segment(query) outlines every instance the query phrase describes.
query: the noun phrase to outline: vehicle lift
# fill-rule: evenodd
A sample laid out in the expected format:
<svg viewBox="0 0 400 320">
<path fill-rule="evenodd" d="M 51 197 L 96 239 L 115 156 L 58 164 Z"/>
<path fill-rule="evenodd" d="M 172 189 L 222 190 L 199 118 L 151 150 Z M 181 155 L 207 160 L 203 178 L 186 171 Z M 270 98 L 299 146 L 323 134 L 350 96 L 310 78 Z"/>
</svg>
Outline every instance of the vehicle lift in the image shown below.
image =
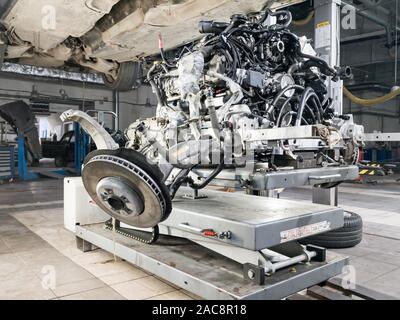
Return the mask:
<svg viewBox="0 0 400 320">
<path fill-rule="evenodd" d="M 28 169 L 28 165 L 26 157 L 25 142 L 25 137 L 22 135 L 18 135 L 17 145 L 18 153 L 18 178 L 23 181 L 30 181 L 39 179 L 40 175 L 34 172 L 30 172 Z"/>
<path fill-rule="evenodd" d="M 133 228 L 116 221 L 114 229 L 107 223 L 110 217 L 93 202 L 87 193 L 80 177 L 65 178 L 64 187 L 64 211 L 65 227 L 76 234 L 78 248 L 84 252 L 100 248 L 202 298 L 209 299 L 282 299 L 341 274 L 348 263 L 348 258 L 315 246 L 300 246 L 296 240 L 342 227 L 344 223 L 344 211 L 338 207 L 313 203 L 307 203 L 235 193 L 207 190 L 193 196 L 191 188 L 181 189 L 173 202 L 173 210 L 169 218 L 158 226 L 160 235 L 156 242 L 148 230 L 141 230 L 148 241 L 138 241 L 131 232 Z M 349 178 L 358 176 L 358 166 L 343 168 Z M 321 182 L 328 181 L 332 178 L 322 176 L 320 171 Z M 268 177 L 272 180 L 279 181 L 279 177 Z M 331 189 L 327 189 L 327 194 L 332 194 Z"/>
<path fill-rule="evenodd" d="M 75 150 L 74 155 L 74 163 L 75 171 L 77 175 L 81 175 L 82 171 L 82 164 L 83 164 L 86 157 L 89 154 L 90 150 L 90 142 L 89 135 L 82 130 L 80 125 L 78 123 L 74 123 L 75 146 L 74 147 Z"/>
<path fill-rule="evenodd" d="M 29 170 L 27 161 L 26 157 L 25 142 L 25 137 L 22 135 L 18 135 L 18 141 L 17 145 L 18 151 L 18 178 L 23 181 L 31 181 L 38 180 L 41 176 L 50 177 L 66 177 L 70 175 L 70 173 L 63 169 L 57 169 L 50 171 L 45 172 L 41 171 Z M 75 145 L 75 156 L 74 161 L 76 174 L 79 175 L 81 174 L 82 165 L 86 156 L 89 152 L 89 136 L 83 131 L 78 123 L 74 123 L 74 128 L 76 140 Z"/>
</svg>

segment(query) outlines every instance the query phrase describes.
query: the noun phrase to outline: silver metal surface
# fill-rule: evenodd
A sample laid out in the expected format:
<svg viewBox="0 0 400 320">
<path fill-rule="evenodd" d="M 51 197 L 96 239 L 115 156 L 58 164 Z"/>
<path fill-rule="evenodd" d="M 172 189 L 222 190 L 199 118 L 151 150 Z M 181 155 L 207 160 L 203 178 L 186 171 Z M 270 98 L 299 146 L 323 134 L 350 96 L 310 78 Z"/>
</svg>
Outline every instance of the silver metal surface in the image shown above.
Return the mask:
<svg viewBox="0 0 400 320">
<path fill-rule="evenodd" d="M 222 243 L 212 239 L 206 239 L 199 237 L 194 237 L 190 234 L 175 232 L 178 230 L 169 228 L 170 232 L 160 231 L 165 235 L 170 235 L 188 239 L 212 251 L 230 259 L 243 265 L 249 263 L 264 268 L 265 274 L 273 274 L 278 270 L 286 267 L 293 266 L 301 262 L 310 262 L 310 257 L 314 257 L 317 253 L 306 251 L 301 245 L 301 251 L 296 255 L 286 256 L 277 252 L 267 249 L 256 251 L 246 249 L 235 246 Z"/>
<path fill-rule="evenodd" d="M 300 204 L 295 201 L 258 197 L 242 194 L 221 192 L 206 190 L 201 191 L 208 197 L 206 199 L 188 200 L 182 196 L 189 191 L 183 187 L 173 201 L 173 210 L 170 216 L 162 225 L 175 229 L 180 229 L 188 233 L 198 234 L 198 230 L 213 230 L 218 234 L 231 232 L 231 238 L 217 239 L 211 239 L 224 243 L 251 250 L 260 250 L 280 244 L 342 227 L 344 222 L 343 210 L 339 208 L 309 203 Z M 192 232 L 187 226 L 192 227 Z M 180 227 L 185 224 L 184 228 Z"/>
<path fill-rule="evenodd" d="M 124 159 L 115 156 L 107 155 L 99 155 L 92 158 L 85 166 L 82 174 L 84 185 L 90 196 L 106 213 L 124 223 L 141 228 L 148 228 L 153 227 L 162 221 L 166 212 L 166 201 L 157 183 L 143 170 L 134 164 Z M 105 203 L 101 193 L 98 197 L 98 184 L 102 184 L 102 180 L 111 177 L 117 177 L 123 181 L 128 187 L 128 191 L 112 186 L 120 196 L 125 196 L 128 201 L 138 197 L 144 205 L 139 215 L 135 214 L 130 214 L 123 210 L 115 210 Z"/>
<path fill-rule="evenodd" d="M 81 126 L 91 137 L 96 145 L 98 150 L 104 150 L 106 149 L 115 150 L 119 148 L 119 146 L 114 140 L 111 136 L 98 122 L 86 113 L 81 111 L 71 109 L 63 113 L 60 117 L 63 122 L 72 121 L 78 122 Z"/>
<path fill-rule="evenodd" d="M 251 142 L 252 141 L 272 141 L 277 140 L 300 139 L 317 139 L 321 137 L 317 134 L 318 130 L 315 126 L 300 126 L 298 127 L 282 127 L 270 129 L 265 129 L 249 130 L 247 136 L 243 137 L 243 141 Z"/>
<path fill-rule="evenodd" d="M 49 78 L 76 81 L 88 83 L 101 84 L 105 84 L 101 76 L 101 75 L 93 73 L 86 73 L 70 72 L 58 69 L 45 68 L 28 65 L 18 64 L 7 62 L 3 62 L 1 69 L 2 72 L 19 74 L 24 75 L 32 76 Z"/>
<path fill-rule="evenodd" d="M 368 142 L 395 142 L 400 141 L 400 133 L 371 133 L 367 134 L 364 134 L 363 139 L 363 141 Z"/>
<path fill-rule="evenodd" d="M 313 187 L 313 191 L 312 196 L 313 203 L 320 204 L 322 204 L 332 206 L 338 206 L 338 187 L 328 188 Z"/>
<path fill-rule="evenodd" d="M 318 56 L 325 60 L 331 67 L 340 66 L 340 41 L 341 29 L 340 10 L 341 0 L 317 0 L 313 2 L 315 11 L 314 22 L 315 37 L 314 39 L 315 49 L 318 54 Z M 343 114 L 343 80 L 334 81 L 330 78 L 326 81 L 328 86 L 329 96 L 333 101 L 334 110 L 338 114 Z"/>
<path fill-rule="evenodd" d="M 266 284 L 262 286 L 257 285 L 243 279 L 243 269 L 242 265 L 187 240 L 161 236 L 158 243 L 148 246 L 116 234 L 114 243 L 112 231 L 104 230 L 103 223 L 85 226 L 77 226 L 77 237 L 87 242 L 105 250 L 161 278 L 198 296 L 206 299 L 229 300 L 255 299 L 264 300 L 271 300 L 282 299 L 290 295 L 327 280 L 341 273 L 343 269 L 348 263 L 348 258 L 328 252 L 326 263 L 314 262 L 298 265 L 294 268 L 279 270 L 273 276 L 266 278 Z"/>
<path fill-rule="evenodd" d="M 111 210 L 115 211 L 118 215 L 133 216 L 137 217 L 143 212 L 144 208 L 144 204 L 142 200 L 134 189 L 129 183 L 119 178 L 113 177 L 103 178 L 97 185 L 96 190 L 97 197 L 103 204 L 105 206 Z"/>
<path fill-rule="evenodd" d="M 311 255 L 303 254 L 302 255 L 295 257 L 291 258 L 287 260 L 275 263 L 271 266 L 270 270 L 266 270 L 266 272 L 270 272 L 274 273 L 278 270 L 283 269 L 290 266 L 295 265 L 302 262 L 310 262 L 311 258 L 315 257 L 317 253 L 313 252 L 309 254 Z"/>
<path fill-rule="evenodd" d="M 348 166 L 344 167 L 319 168 L 282 171 L 270 174 L 261 172 L 250 175 L 250 187 L 255 190 L 268 190 L 280 188 L 288 188 L 309 185 L 315 185 L 327 183 L 340 182 L 356 179 L 359 174 L 359 170 L 357 166 Z M 314 178 L 318 177 L 318 179 Z"/>
<path fill-rule="evenodd" d="M 334 174 L 330 175 L 314 176 L 309 176 L 309 180 L 313 180 L 322 181 L 330 180 L 341 179 L 341 175 L 339 174 Z"/>
<path fill-rule="evenodd" d="M 247 170 L 223 170 L 212 183 L 214 185 L 229 187 L 241 187 L 240 181 L 249 181 L 248 186 L 256 190 L 270 190 L 284 188 L 289 188 L 310 185 L 316 185 L 335 182 L 339 182 L 355 180 L 359 175 L 359 168 L 356 166 L 345 166 L 343 167 L 330 167 L 294 170 L 284 170 L 273 172 L 259 171 L 255 173 L 251 173 Z M 209 177 L 211 170 L 195 170 L 196 174 L 204 178 Z"/>
</svg>

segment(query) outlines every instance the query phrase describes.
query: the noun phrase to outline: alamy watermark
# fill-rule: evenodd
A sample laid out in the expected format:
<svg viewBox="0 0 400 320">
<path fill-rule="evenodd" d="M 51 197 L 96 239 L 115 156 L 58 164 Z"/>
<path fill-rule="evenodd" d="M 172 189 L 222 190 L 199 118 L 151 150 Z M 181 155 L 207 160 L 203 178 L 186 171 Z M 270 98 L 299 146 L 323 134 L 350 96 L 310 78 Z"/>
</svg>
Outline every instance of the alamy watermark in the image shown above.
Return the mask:
<svg viewBox="0 0 400 320">
<path fill-rule="evenodd" d="M 57 13 L 56 8 L 52 5 L 46 5 L 42 7 L 41 12 L 42 18 L 41 22 L 42 25 L 42 29 L 46 31 L 52 31 L 56 30 L 57 24 Z"/>
<path fill-rule="evenodd" d="M 342 275 L 343 275 L 341 284 L 343 289 L 351 290 L 355 290 L 356 288 L 356 269 L 355 267 L 351 265 L 346 265 L 342 270 Z"/>
<path fill-rule="evenodd" d="M 342 15 L 341 24 L 342 29 L 347 30 L 355 30 L 356 28 L 356 9 L 352 6 L 348 5 L 344 5 L 346 6 L 343 6 L 341 11 Z"/>
<path fill-rule="evenodd" d="M 56 288 L 56 271 L 55 266 L 51 265 L 44 265 L 41 271 L 42 276 L 43 275 L 41 279 L 42 279 L 41 284 L 43 289 L 46 290 L 55 290 Z"/>
</svg>

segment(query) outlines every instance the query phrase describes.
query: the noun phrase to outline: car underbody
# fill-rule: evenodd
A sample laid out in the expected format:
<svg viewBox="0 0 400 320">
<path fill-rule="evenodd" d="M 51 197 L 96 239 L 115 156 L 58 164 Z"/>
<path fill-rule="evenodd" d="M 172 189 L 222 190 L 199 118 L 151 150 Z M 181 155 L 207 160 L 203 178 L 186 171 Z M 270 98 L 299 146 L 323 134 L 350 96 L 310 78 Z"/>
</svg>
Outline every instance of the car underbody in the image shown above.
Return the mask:
<svg viewBox="0 0 400 320">
<path fill-rule="evenodd" d="M 249 13 L 267 7 L 275 9 L 285 5 L 301 2 L 300 0 L 273 1 L 259 0 L 241 1 L 219 0 L 182 0 L 178 1 L 160 0 L 90 0 L 69 1 L 57 0 L 50 2 L 43 0 L 5 0 L 0 8 L 0 17 L 3 26 L 0 39 L 3 44 L 4 60 L 43 67 L 68 68 L 77 67 L 104 75 L 104 83 L 114 89 L 127 90 L 137 85 L 140 70 L 135 62 L 159 53 L 159 34 L 162 34 L 166 49 L 177 47 L 198 38 L 197 23 L 204 15 L 209 19 L 228 20 L 233 13 Z"/>
</svg>

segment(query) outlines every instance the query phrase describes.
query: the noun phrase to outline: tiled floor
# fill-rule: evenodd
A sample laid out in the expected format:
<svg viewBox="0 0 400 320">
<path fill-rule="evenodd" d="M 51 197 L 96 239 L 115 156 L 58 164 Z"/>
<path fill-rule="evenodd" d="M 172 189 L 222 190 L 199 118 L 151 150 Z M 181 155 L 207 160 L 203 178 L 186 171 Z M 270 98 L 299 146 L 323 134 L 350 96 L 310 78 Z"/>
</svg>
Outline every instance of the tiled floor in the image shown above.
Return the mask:
<svg viewBox="0 0 400 320">
<path fill-rule="evenodd" d="M 74 235 L 63 228 L 63 214 L 61 197 L 62 181 L 43 181 L 40 188 L 37 184 L 17 184 L 0 186 L 0 299 L 164 299 L 192 299 L 196 297 L 123 261 L 115 261 L 113 255 L 101 250 L 83 253 L 76 248 Z M 354 249 L 336 250 L 351 257 L 351 264 L 355 267 L 357 282 L 371 288 L 400 298 L 400 211 L 399 207 L 400 193 L 400 184 L 388 184 L 384 186 L 372 186 L 346 185 L 341 188 L 341 206 L 361 214 L 365 220 L 364 241 Z M 310 191 L 307 187 L 283 192 L 282 197 L 305 201 L 309 201 Z M 49 190 L 57 196 L 49 203 Z M 12 206 L 12 202 L 22 198 L 18 206 Z"/>
<path fill-rule="evenodd" d="M 364 231 L 363 240 L 361 244 L 354 248 L 334 251 L 342 253 L 350 257 L 351 265 L 355 267 L 356 275 L 356 281 L 364 286 L 377 291 L 400 298 L 400 182 L 389 181 L 378 185 L 362 184 L 345 184 L 340 187 L 339 200 L 339 205 L 344 209 L 358 213 L 363 217 L 364 225 Z M 310 201 L 311 197 L 311 193 L 309 188 L 300 188 L 285 191 L 280 198 L 289 199 L 295 199 L 299 201 Z"/>
<path fill-rule="evenodd" d="M 118 299 L 191 299 L 184 291 L 170 285 L 141 270 L 123 261 L 115 261 L 113 255 L 100 250 L 87 253 L 83 253 L 77 249 L 74 235 L 63 228 L 63 210 L 59 208 L 28 211 L 9 212 L 9 214 L 0 213 L 0 299 L 95 299 L 99 300 Z M 53 273 L 55 282 L 51 283 Z"/>
</svg>

